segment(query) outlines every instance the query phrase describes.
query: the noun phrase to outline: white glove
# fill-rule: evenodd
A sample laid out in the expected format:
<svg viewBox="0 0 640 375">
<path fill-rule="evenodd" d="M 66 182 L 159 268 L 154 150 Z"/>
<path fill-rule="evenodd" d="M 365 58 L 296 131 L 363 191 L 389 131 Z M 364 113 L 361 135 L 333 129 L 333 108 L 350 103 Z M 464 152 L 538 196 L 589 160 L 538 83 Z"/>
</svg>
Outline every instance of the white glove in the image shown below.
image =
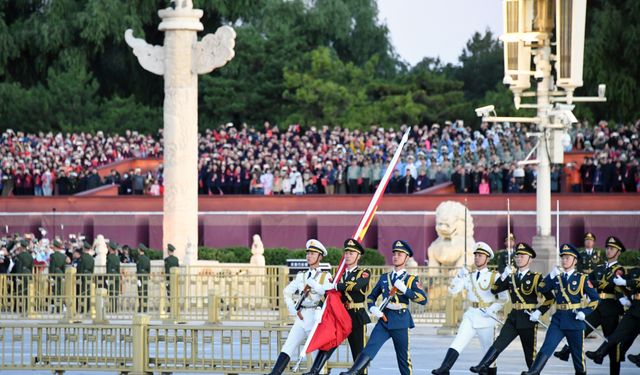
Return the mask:
<svg viewBox="0 0 640 375">
<path fill-rule="evenodd" d="M 308 279 L 307 282 L 307 284 L 315 293 L 320 294 L 324 294 L 324 288 L 320 285 L 322 284 L 318 283 L 315 279 Z"/>
<path fill-rule="evenodd" d="M 631 302 L 626 296 L 622 296 L 624 297 L 619 298 L 619 302 L 625 307 L 629 307 L 631 306 Z"/>
<path fill-rule="evenodd" d="M 529 319 L 530 321 L 534 322 L 538 322 L 540 318 L 541 314 L 542 313 L 538 310 L 536 310 L 530 314 Z"/>
<path fill-rule="evenodd" d="M 407 288 L 403 280 L 399 279 L 395 281 L 394 286 L 395 287 L 401 292 L 406 294 Z"/>
<path fill-rule="evenodd" d="M 579 311 L 575 313 L 577 314 L 576 315 L 575 319 L 577 320 L 584 321 L 586 316 L 585 316 L 584 312 L 580 311 Z"/>
<path fill-rule="evenodd" d="M 379 318 L 382 318 L 384 315 L 377 306 L 374 306 L 370 308 L 370 313 L 375 316 Z"/>
<path fill-rule="evenodd" d="M 617 275 L 614 279 L 613 281 L 615 285 L 620 286 L 625 286 L 627 285 L 627 281 L 619 275 Z"/>
<path fill-rule="evenodd" d="M 556 278 L 560 273 L 560 272 L 559 268 L 554 266 L 549 274 L 550 278 Z"/>
<path fill-rule="evenodd" d="M 404 308 L 402 304 L 396 303 L 390 302 L 392 303 L 388 303 L 386 307 L 387 308 L 391 310 L 400 310 Z"/>
<path fill-rule="evenodd" d="M 141 280 L 138 280 L 137 282 L 137 286 L 140 287 L 142 287 L 142 283 Z"/>
<path fill-rule="evenodd" d="M 461 267 L 458 273 L 458 277 L 463 278 L 469 274 L 469 272 L 466 267 Z"/>
<path fill-rule="evenodd" d="M 506 280 L 506 279 L 512 272 L 513 271 L 511 267 L 507 265 L 504 270 L 502 274 L 501 275 L 501 280 Z"/>
<path fill-rule="evenodd" d="M 107 280 L 105 280 L 105 285 L 109 286 L 109 281 Z"/>
</svg>

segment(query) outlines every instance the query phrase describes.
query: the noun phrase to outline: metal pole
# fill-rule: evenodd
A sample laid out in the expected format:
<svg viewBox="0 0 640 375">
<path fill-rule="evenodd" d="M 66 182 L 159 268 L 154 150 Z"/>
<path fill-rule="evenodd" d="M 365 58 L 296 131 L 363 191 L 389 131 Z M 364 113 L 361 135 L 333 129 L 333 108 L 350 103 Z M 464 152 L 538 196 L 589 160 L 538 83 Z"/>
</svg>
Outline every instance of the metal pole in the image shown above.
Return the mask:
<svg viewBox="0 0 640 375">
<path fill-rule="evenodd" d="M 560 263 L 560 209 L 559 200 L 557 200 L 556 211 L 556 259 L 558 266 Z"/>
<path fill-rule="evenodd" d="M 537 67 L 543 74 L 543 79 L 537 84 L 537 102 L 538 106 L 537 115 L 540 121 L 539 126 L 539 131 L 543 133 L 538 150 L 538 157 L 539 161 L 537 177 L 536 201 L 537 215 L 537 236 L 551 236 L 551 203 L 550 180 L 550 163 L 549 146 L 547 138 L 547 131 L 546 127 L 549 126 L 549 98 L 550 76 L 551 72 L 550 65 L 550 52 L 549 39 L 547 38 L 544 46 L 539 48 L 535 59 Z"/>
<path fill-rule="evenodd" d="M 464 227 L 464 268 L 467 269 L 467 217 L 468 213 L 467 202 L 467 198 L 465 198 L 465 208 Z"/>
<path fill-rule="evenodd" d="M 511 242 L 510 237 L 511 239 L 511 235 L 510 214 L 510 200 L 508 197 L 507 202 L 507 215 L 508 213 L 507 219 L 508 223 L 507 224 L 507 244 L 508 260 L 507 265 L 511 267 L 511 255 L 512 249 Z"/>
</svg>

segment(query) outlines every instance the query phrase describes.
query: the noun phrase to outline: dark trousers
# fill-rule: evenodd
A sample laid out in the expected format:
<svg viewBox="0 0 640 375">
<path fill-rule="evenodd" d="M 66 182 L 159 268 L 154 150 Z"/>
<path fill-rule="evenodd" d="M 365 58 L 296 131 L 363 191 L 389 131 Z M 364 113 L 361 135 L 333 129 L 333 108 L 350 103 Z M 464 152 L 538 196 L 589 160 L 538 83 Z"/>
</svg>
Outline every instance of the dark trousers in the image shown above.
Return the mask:
<svg viewBox="0 0 640 375">
<path fill-rule="evenodd" d="M 142 286 L 138 286 L 138 295 L 139 299 L 138 312 L 147 312 L 148 308 L 148 277 L 139 277 L 138 280 L 140 281 L 141 285 Z"/>
<path fill-rule="evenodd" d="M 401 375 L 409 375 L 413 373 L 409 350 L 409 328 L 388 330 L 380 320 L 374 328 L 370 337 L 369 341 L 363 351 L 368 357 L 373 359 L 384 343 L 391 338 L 393 342 L 397 360 L 399 371 Z"/>
<path fill-rule="evenodd" d="M 595 327 L 602 326 L 602 330 L 605 338 L 614 333 L 619 323 L 619 315 L 613 314 L 604 315 L 600 309 L 596 308 L 585 320 Z M 609 352 L 610 374 L 614 375 L 620 373 L 620 362 L 623 357 L 620 345 L 614 345 Z M 585 337 L 589 335 L 593 330 L 587 325 L 585 332 Z"/>
<path fill-rule="evenodd" d="M 514 319 L 510 319 L 508 318 L 502 328 L 499 335 L 492 346 L 497 350 L 498 354 L 508 347 L 508 346 L 518 335 L 520 338 L 526 363 L 528 368 L 530 368 L 536 354 L 536 342 L 537 324 L 530 328 L 518 329 L 515 324 Z"/>
<path fill-rule="evenodd" d="M 620 358 L 623 359 L 626 352 L 633 343 L 635 339 L 640 333 L 640 317 L 635 316 L 630 313 L 626 313 L 622 318 L 614 332 L 607 337 L 610 346 L 614 346 L 614 350 L 619 347 Z"/>
<path fill-rule="evenodd" d="M 561 329 L 560 324 L 557 319 L 552 319 L 552 320 L 539 353 L 550 357 L 564 336 L 566 338 L 570 348 L 575 371 L 577 373 L 586 373 L 584 352 L 583 348 L 584 340 L 584 330 L 577 330 Z"/>
<path fill-rule="evenodd" d="M 355 314 L 352 310 L 348 310 L 350 316 L 352 321 L 352 330 L 349 336 L 348 335 L 348 340 L 353 359 L 355 360 L 361 353 L 366 343 L 366 324 L 359 315 Z"/>
</svg>

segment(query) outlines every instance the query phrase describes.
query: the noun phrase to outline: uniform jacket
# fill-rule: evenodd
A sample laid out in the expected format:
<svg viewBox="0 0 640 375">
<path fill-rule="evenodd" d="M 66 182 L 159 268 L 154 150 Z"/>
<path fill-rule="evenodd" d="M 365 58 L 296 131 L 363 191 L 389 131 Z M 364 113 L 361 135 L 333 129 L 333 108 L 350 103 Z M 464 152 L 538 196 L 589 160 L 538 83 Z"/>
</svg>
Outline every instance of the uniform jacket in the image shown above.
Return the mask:
<svg viewBox="0 0 640 375">
<path fill-rule="evenodd" d="M 471 304 L 462 317 L 470 320 L 473 328 L 483 328 L 495 326 L 496 321 L 490 317 L 485 315 L 481 308 L 487 312 L 495 315 L 498 311 L 502 309 L 503 305 L 508 299 L 508 294 L 504 291 L 494 295 L 491 290 L 494 283 L 499 277 L 498 273 L 485 268 L 481 270 L 472 272 L 462 277 L 457 276 L 453 278 L 449 290 L 450 295 L 456 295 L 464 290 L 467 290 L 466 297 Z M 486 305 L 486 307 L 473 307 L 473 303 L 478 303 Z"/>
<path fill-rule="evenodd" d="M 78 264 L 77 271 L 78 274 L 92 274 L 94 271 L 94 265 L 95 263 L 93 257 L 87 253 L 82 253 Z"/>
<path fill-rule="evenodd" d="M 171 268 L 175 267 L 179 267 L 179 261 L 177 257 L 173 255 L 170 255 L 164 259 L 165 276 L 166 275 L 170 275 L 170 272 Z"/>
<path fill-rule="evenodd" d="M 512 309 L 506 319 L 513 319 L 517 329 L 533 328 L 537 323 L 531 321 L 529 315 L 526 311 L 532 312 L 537 309 L 544 315 L 549 309 L 553 303 L 554 299 L 554 294 L 550 291 L 542 294 L 539 290 L 539 286 L 542 282 L 543 276 L 539 273 L 528 270 L 522 277 L 519 282 L 517 278 L 518 271 L 512 274 L 505 279 L 498 277 L 492 288 L 492 293 L 497 294 L 504 291 L 508 291 L 512 304 L 528 304 L 536 306 L 525 310 Z M 542 304 L 538 306 L 538 299 L 539 295 L 544 295 L 544 300 Z"/>
<path fill-rule="evenodd" d="M 408 274 L 404 269 L 401 278 L 407 287 L 406 294 L 399 291 L 392 297 L 391 302 L 398 304 L 403 304 L 407 307 L 399 310 L 394 310 L 387 308 L 383 311 L 387 319 L 387 323 L 380 319 L 377 324 L 381 324 L 387 329 L 406 329 L 415 327 L 409 308 L 410 301 L 423 305 L 427 304 L 427 295 L 422 286 L 417 276 Z M 392 271 L 382 275 L 367 298 L 368 309 L 374 306 L 377 299 L 380 295 L 385 299 L 389 296 L 390 292 L 393 287 L 392 278 Z"/>
<path fill-rule="evenodd" d="M 110 274 L 119 274 L 120 272 L 120 258 L 115 254 L 109 254 L 107 257 L 106 261 L 106 265 L 107 273 Z"/>
<path fill-rule="evenodd" d="M 574 271 L 566 282 L 561 280 L 563 273 L 552 279 L 548 274 L 539 286 L 539 290 L 544 293 L 549 291 L 553 291 L 556 304 L 580 304 L 585 296 L 588 297 L 589 303 L 584 307 L 578 307 L 574 311 L 582 311 L 585 315 L 589 315 L 597 305 L 599 300 L 597 292 L 588 279 L 588 276 L 577 271 Z M 585 330 L 585 323 L 576 319 L 576 313 L 572 310 L 557 310 L 551 319 L 558 321 L 560 329 L 570 330 Z"/>
<path fill-rule="evenodd" d="M 627 314 L 631 314 L 636 318 L 640 319 L 640 266 L 632 269 L 623 276 L 627 283 L 626 287 L 631 294 L 629 298 L 631 301 L 631 307 L 627 310 Z"/>
<path fill-rule="evenodd" d="M 580 259 L 579 259 L 576 267 L 577 271 L 582 273 L 587 274 L 591 273 L 597 266 L 605 262 L 606 258 L 602 256 L 598 250 L 593 249 L 591 255 L 588 255 L 586 249 L 582 249 L 584 250 L 580 250 Z"/>
<path fill-rule="evenodd" d="M 290 311 L 295 309 L 296 304 L 293 298 L 294 294 L 298 294 L 302 295 L 307 284 L 307 280 L 311 278 L 316 280 L 320 285 L 328 289 L 331 282 L 331 274 L 325 271 L 308 269 L 307 271 L 297 273 L 295 278 L 284 288 L 283 293 L 286 305 Z M 315 319 L 315 308 L 320 306 L 324 298 L 324 291 L 317 291 L 311 288 L 307 296 L 302 303 L 302 307 L 301 312 L 304 317 L 303 324 L 306 330 L 310 330 L 313 326 Z"/>
<path fill-rule="evenodd" d="M 22 274 L 31 274 L 33 269 L 33 258 L 30 253 L 24 251 L 17 255 L 16 260 L 16 264 L 14 268 L 15 273 Z"/>
<path fill-rule="evenodd" d="M 624 311 L 623 307 L 618 299 L 624 296 L 624 288 L 622 287 L 616 286 L 613 280 L 617 275 L 623 276 L 625 272 L 623 268 L 617 261 L 609 266 L 606 263 L 598 265 L 589 275 L 589 279 L 599 294 L 602 294 L 599 302 L 597 308 L 604 316 L 617 315 L 622 315 Z"/>
<path fill-rule="evenodd" d="M 370 319 L 366 307 L 355 309 L 350 309 L 347 307 L 351 304 L 364 304 L 368 292 L 370 281 L 370 271 L 365 268 L 356 267 L 347 274 L 346 270 L 339 281 L 336 285 L 336 289 L 342 293 L 341 299 L 353 320 L 358 319 L 361 323 L 366 324 L 370 322 Z"/>
<path fill-rule="evenodd" d="M 136 268 L 137 274 L 149 274 L 151 266 L 149 257 L 145 254 L 140 254 L 136 263 Z"/>
<path fill-rule="evenodd" d="M 49 274 L 63 274 L 65 271 L 66 260 L 67 258 L 64 254 L 56 250 L 50 257 L 49 262 Z"/>
</svg>

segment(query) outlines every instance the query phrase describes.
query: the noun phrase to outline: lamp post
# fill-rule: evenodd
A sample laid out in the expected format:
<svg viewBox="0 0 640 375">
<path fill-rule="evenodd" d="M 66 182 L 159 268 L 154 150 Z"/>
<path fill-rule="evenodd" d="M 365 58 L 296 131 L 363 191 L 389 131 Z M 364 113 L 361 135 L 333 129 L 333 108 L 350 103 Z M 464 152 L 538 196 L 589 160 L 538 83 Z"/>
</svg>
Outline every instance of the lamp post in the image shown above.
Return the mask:
<svg viewBox="0 0 640 375">
<path fill-rule="evenodd" d="M 486 122 L 518 122 L 535 124 L 536 130 L 529 135 L 539 138 L 535 147 L 536 159 L 519 161 L 518 165 L 537 164 L 536 199 L 536 232 L 532 244 L 540 259 L 535 266 L 545 271 L 556 263 L 556 242 L 551 233 L 551 190 L 550 165 L 563 163 L 562 137 L 577 120 L 573 114 L 573 102 L 605 102 L 604 85 L 600 85 L 597 97 L 574 97 L 574 90 L 583 85 L 582 73 L 587 0 L 503 0 L 504 28 L 505 32 L 500 38 L 504 43 L 504 84 L 513 92 L 515 109 L 527 108 L 536 109 L 536 117 L 501 117 L 496 115 L 492 105 L 476 109 L 476 113 Z M 529 91 L 533 77 L 536 83 L 536 91 Z M 523 103 L 523 99 L 535 98 L 535 102 Z M 552 64 L 556 66 L 552 75 Z"/>
</svg>

